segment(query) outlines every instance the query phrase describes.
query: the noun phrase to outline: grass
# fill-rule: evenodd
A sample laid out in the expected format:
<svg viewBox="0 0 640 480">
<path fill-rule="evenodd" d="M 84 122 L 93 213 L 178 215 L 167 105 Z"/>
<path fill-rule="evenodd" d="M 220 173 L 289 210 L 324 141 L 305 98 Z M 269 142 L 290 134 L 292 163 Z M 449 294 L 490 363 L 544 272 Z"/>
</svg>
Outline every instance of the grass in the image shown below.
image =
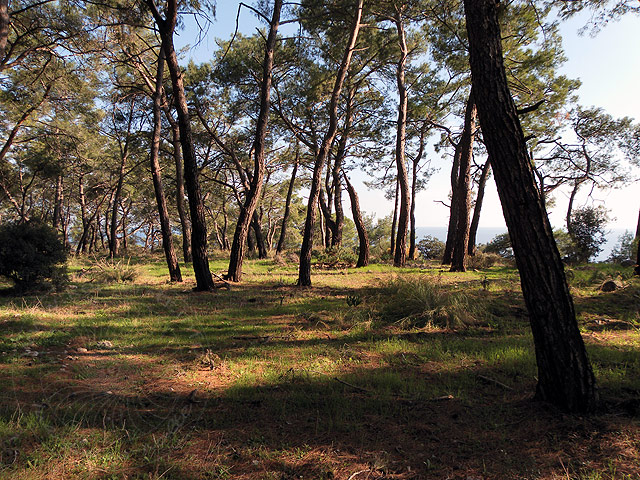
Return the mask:
<svg viewBox="0 0 640 480">
<path fill-rule="evenodd" d="M 82 273 L 92 267 L 89 259 L 72 265 L 72 287 L 65 292 L 25 298 L 0 297 L 0 479 L 80 478 L 247 479 L 477 478 L 596 479 L 637 478 L 640 473 L 638 418 L 640 411 L 640 331 L 636 328 L 640 286 L 638 279 L 626 278 L 626 288 L 612 293 L 599 292 L 597 281 L 575 283 L 572 287 L 582 331 L 601 388 L 602 410 L 592 417 L 570 417 L 532 399 L 537 374 L 531 336 L 515 269 L 497 266 L 477 272 L 450 274 L 433 265 L 398 270 L 380 264 L 359 270 L 343 267 L 315 271 L 313 289 L 295 288 L 296 265 L 274 260 L 246 262 L 244 283 L 210 293 L 192 293 L 193 273 L 183 267 L 186 283 L 171 285 L 160 257 L 130 259 L 139 276 L 129 283 L 101 281 Z M 212 261 L 212 271 L 222 272 L 226 264 L 222 258 Z"/>
</svg>

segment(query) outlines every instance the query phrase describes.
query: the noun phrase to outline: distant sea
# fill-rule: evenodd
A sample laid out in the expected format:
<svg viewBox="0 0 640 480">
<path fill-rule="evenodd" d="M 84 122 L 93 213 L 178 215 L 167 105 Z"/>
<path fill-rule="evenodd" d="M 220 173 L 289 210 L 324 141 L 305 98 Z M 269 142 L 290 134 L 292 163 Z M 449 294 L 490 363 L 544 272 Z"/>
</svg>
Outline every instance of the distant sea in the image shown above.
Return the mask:
<svg viewBox="0 0 640 480">
<path fill-rule="evenodd" d="M 619 238 L 627 229 L 614 228 L 609 230 L 606 237 L 607 241 L 603 246 L 602 250 L 595 260 L 598 261 L 605 261 L 608 257 L 614 247 L 618 242 Z M 446 241 L 447 231 L 447 227 L 416 227 L 416 237 L 418 241 L 426 235 L 432 236 L 442 241 Z M 486 243 L 493 239 L 495 236 L 507 232 L 506 228 L 496 227 L 479 227 L 477 234 L 477 243 L 482 244 Z"/>
</svg>

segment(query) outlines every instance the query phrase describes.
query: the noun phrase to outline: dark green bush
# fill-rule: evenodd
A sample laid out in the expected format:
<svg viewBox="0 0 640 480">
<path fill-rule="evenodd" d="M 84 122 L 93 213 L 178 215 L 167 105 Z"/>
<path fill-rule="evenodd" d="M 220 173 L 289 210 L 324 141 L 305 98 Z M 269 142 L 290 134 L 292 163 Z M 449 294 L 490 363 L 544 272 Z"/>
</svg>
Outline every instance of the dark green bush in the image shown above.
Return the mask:
<svg viewBox="0 0 640 480">
<path fill-rule="evenodd" d="M 445 243 L 434 237 L 430 235 L 427 235 L 420 240 L 417 244 L 417 249 L 425 259 L 442 259 L 443 254 L 445 249 Z"/>
<path fill-rule="evenodd" d="M 47 225 L 35 220 L 21 223 L 7 223 L 0 226 L 0 274 L 12 280 L 17 291 L 22 292 L 41 289 L 49 284 L 59 289 L 65 282 L 67 277 L 66 272 L 66 251 L 56 231 Z"/>
</svg>

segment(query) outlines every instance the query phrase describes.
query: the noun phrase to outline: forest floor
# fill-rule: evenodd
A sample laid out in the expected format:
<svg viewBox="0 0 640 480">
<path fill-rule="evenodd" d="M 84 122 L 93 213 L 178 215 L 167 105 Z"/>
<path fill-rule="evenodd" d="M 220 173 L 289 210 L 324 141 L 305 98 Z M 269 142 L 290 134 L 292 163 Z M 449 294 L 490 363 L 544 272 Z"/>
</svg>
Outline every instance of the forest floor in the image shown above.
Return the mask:
<svg viewBox="0 0 640 480">
<path fill-rule="evenodd" d="M 601 406 L 592 416 L 569 415 L 533 399 L 537 376 L 533 345 L 516 269 L 502 266 L 457 275 L 442 271 L 435 265 L 400 270 L 387 267 L 314 269 L 312 288 L 296 288 L 296 265 L 271 260 L 246 262 L 244 282 L 206 293 L 194 293 L 192 275 L 182 284 L 169 284 L 162 262 L 156 258 L 113 267 L 138 271 L 138 277 L 130 283 L 106 283 L 100 275 L 109 264 L 73 261 L 71 287 L 64 292 L 25 297 L 0 296 L 0 479 L 372 479 L 640 479 L 640 280 L 606 266 L 574 269 L 570 276 L 581 329 L 600 389 Z M 621 274 L 625 288 L 606 294 L 598 288 L 605 276 Z M 422 304 L 423 314 L 403 310 L 415 303 Z M 224 272 L 225 262 L 215 261 L 211 270 Z M 441 299 L 436 312 L 426 297 Z"/>
</svg>

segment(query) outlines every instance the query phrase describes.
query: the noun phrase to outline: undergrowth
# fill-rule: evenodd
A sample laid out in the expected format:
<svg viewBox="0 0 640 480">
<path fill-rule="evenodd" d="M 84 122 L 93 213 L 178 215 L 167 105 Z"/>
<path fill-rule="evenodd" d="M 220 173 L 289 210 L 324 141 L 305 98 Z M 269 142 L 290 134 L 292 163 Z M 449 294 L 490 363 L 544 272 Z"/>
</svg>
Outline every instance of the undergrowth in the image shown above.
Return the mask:
<svg viewBox="0 0 640 480">
<path fill-rule="evenodd" d="M 388 282 L 383 289 L 383 303 L 381 312 L 384 319 L 397 322 L 402 328 L 433 326 L 439 327 L 456 328 L 477 324 L 485 320 L 489 316 L 485 305 L 461 292 L 451 290 L 429 276 L 406 276 L 396 278 Z"/>
</svg>

